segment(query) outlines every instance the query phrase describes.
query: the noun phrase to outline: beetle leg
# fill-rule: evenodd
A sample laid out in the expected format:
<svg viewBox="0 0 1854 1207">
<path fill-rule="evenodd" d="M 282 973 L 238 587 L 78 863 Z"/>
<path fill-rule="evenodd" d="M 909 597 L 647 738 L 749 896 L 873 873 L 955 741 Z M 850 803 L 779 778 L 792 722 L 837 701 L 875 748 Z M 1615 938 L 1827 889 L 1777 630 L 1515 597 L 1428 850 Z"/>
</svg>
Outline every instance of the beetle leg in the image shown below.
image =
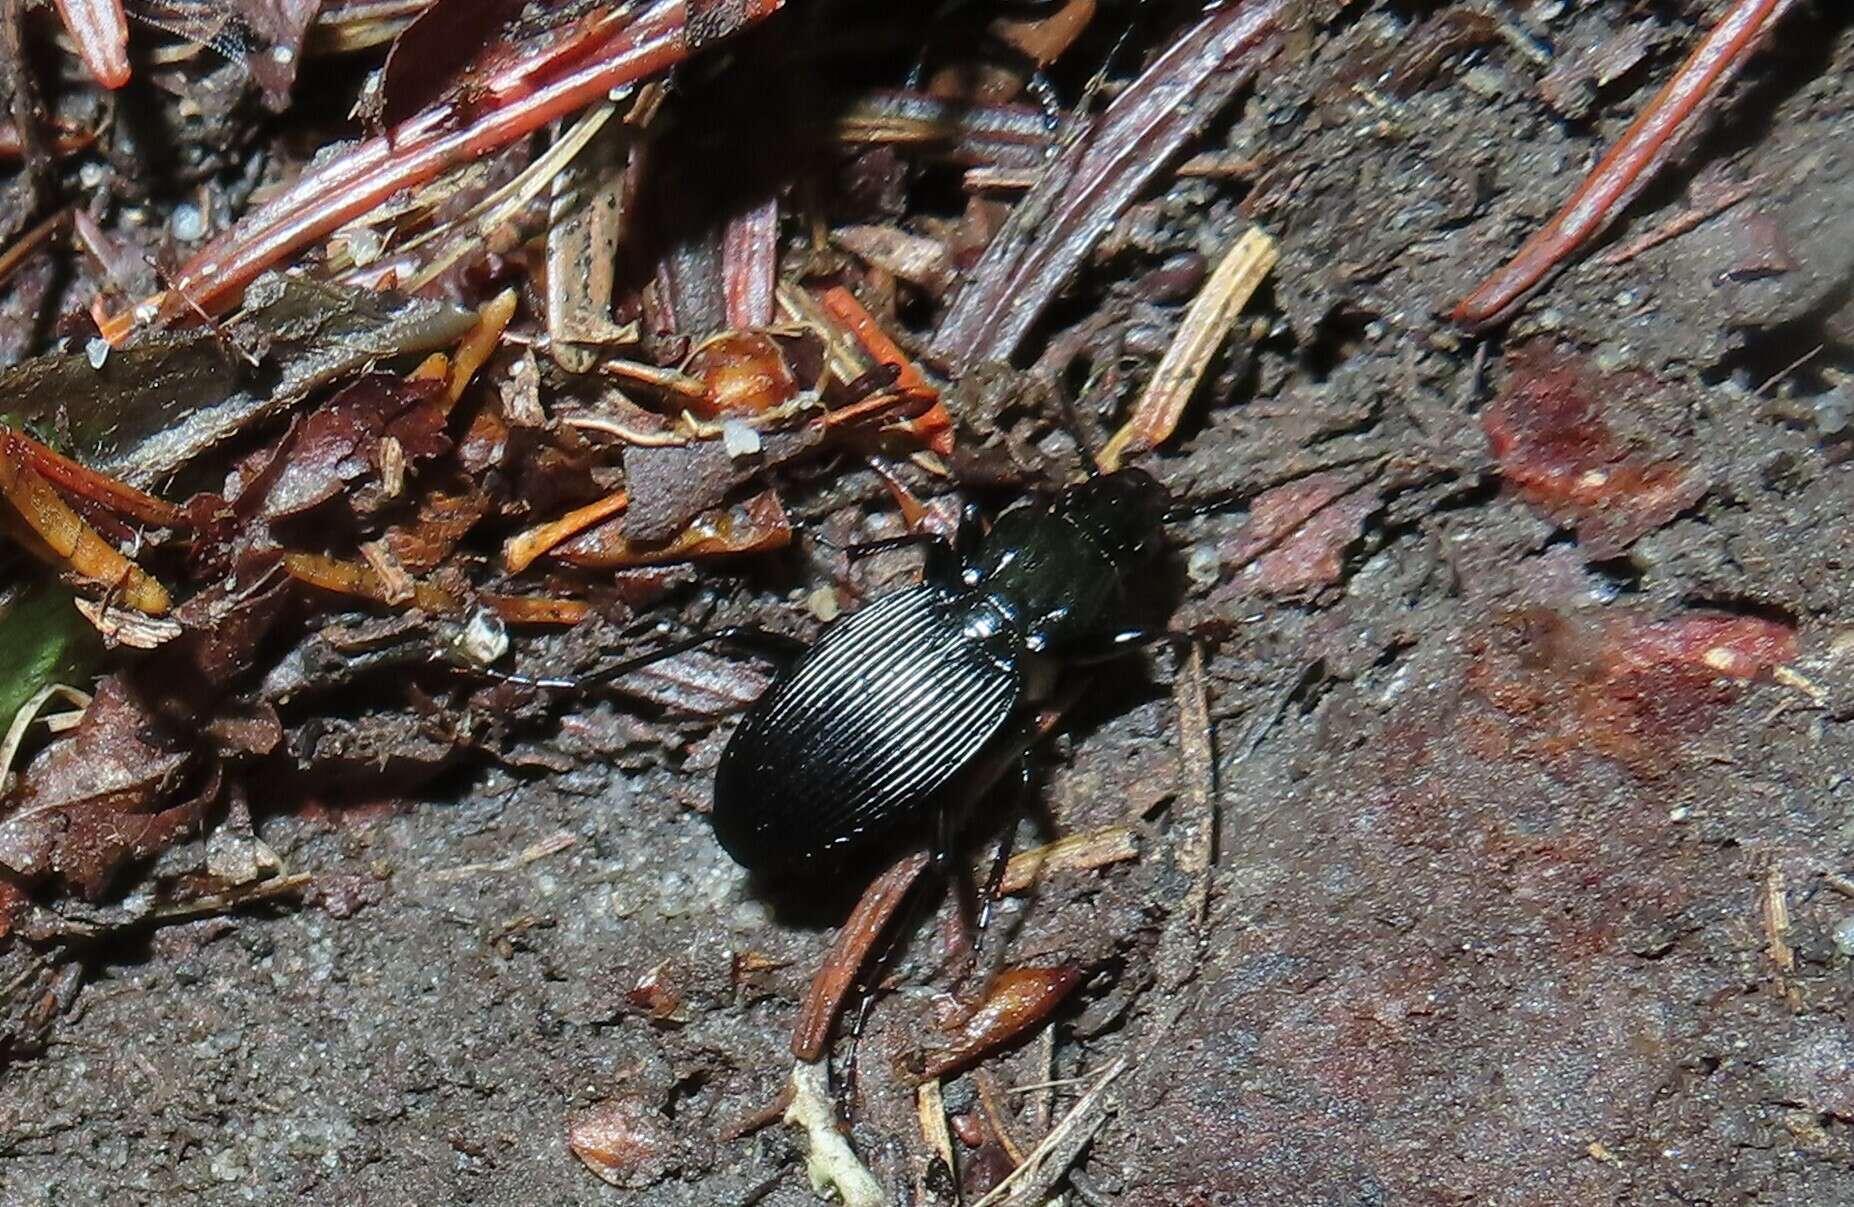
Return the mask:
<svg viewBox="0 0 1854 1207">
<path fill-rule="evenodd" d="M 948 545 L 947 539 L 937 533 L 925 532 L 911 532 L 900 535 L 847 545 L 837 545 L 821 535 L 813 537 L 819 543 L 842 553 L 851 558 L 858 558 L 893 549 L 925 545 L 931 547 Z"/>
<path fill-rule="evenodd" d="M 1033 69 L 1025 79 L 1025 91 L 1034 99 L 1041 110 L 1046 131 L 1053 134 L 1060 131 L 1065 111 L 1052 83 L 1041 69 Z"/>
<path fill-rule="evenodd" d="M 1017 827 L 1014 815 L 1002 835 L 980 899 L 976 928 L 976 940 L 981 942 L 988 926 L 995 906 L 1000 899 L 1003 880 L 1012 854 Z M 1020 763 L 1018 796 L 1019 802 L 1029 789 L 1030 774 L 1027 760 Z"/>
<path fill-rule="evenodd" d="M 1031 774 L 1028 758 L 1020 754 L 1016 762 L 1017 777 L 1009 805 L 1002 813 L 1008 818 L 982 889 L 974 885 L 970 865 L 949 859 L 944 874 L 954 881 L 956 907 L 949 921 L 947 945 L 956 984 L 963 983 L 972 970 L 982 964 L 983 942 L 1013 849 L 1019 812 L 1030 788 Z M 941 811 L 941 826 L 943 834 L 950 828 L 949 811 Z M 940 851 L 953 851 L 951 836 L 942 837 Z"/>
<path fill-rule="evenodd" d="M 1183 644 L 1194 639 L 1191 634 L 1162 629 L 1135 627 L 1122 630 L 1104 637 L 1074 644 L 1051 653 L 1065 664 L 1072 666 L 1084 666 L 1112 660 L 1161 641 Z"/>
<path fill-rule="evenodd" d="M 976 550 L 984 536 L 983 513 L 977 502 L 968 500 L 962 507 L 959 522 L 951 544 L 951 550 L 962 561 L 970 557 Z"/>
</svg>

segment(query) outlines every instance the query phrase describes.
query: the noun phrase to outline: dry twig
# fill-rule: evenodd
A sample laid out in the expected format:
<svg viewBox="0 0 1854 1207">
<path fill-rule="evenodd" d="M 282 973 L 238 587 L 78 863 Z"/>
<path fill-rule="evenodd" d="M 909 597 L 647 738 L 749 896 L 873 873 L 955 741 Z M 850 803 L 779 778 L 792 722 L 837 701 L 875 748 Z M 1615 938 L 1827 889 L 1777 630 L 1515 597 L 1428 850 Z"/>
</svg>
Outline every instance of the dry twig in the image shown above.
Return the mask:
<svg viewBox="0 0 1854 1207">
<path fill-rule="evenodd" d="M 1486 327 L 1508 319 L 1525 299 L 1612 221 L 1658 173 L 1727 82 L 1741 69 L 1762 37 L 1795 0 L 1738 0 L 1585 178 L 1561 210 L 1523 245 L 1515 256 L 1456 305 L 1448 317 L 1469 327 Z"/>
<path fill-rule="evenodd" d="M 1234 321 L 1278 259 L 1276 242 L 1259 228 L 1251 228 L 1236 240 L 1190 304 L 1173 339 L 1125 424 L 1116 432 L 1099 454 L 1098 465 L 1106 473 L 1118 469 L 1126 456 L 1156 448 L 1171 436 L 1217 349 L 1221 346 Z"/>
</svg>

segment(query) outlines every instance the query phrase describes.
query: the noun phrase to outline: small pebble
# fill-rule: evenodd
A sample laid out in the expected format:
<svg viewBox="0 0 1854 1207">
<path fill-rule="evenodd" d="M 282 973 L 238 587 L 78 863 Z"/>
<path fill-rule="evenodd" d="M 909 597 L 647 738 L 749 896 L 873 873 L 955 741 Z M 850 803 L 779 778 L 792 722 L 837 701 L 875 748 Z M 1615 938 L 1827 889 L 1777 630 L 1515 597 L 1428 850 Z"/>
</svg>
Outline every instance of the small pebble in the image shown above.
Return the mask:
<svg viewBox="0 0 1854 1207">
<path fill-rule="evenodd" d="M 1845 956 L 1854 956 L 1854 914 L 1850 914 L 1839 920 L 1833 929 L 1832 938 L 1838 952 Z"/>
<path fill-rule="evenodd" d="M 1218 584 L 1221 577 L 1221 564 L 1219 555 L 1214 549 L 1201 546 L 1193 549 L 1188 558 L 1186 567 L 1187 575 L 1193 584 L 1203 590 Z"/>
<path fill-rule="evenodd" d="M 345 232 L 343 238 L 348 254 L 356 266 L 365 267 L 378 260 L 384 249 L 384 240 L 380 232 L 370 227 L 358 227 Z"/>
<path fill-rule="evenodd" d="M 1461 78 L 1461 82 L 1468 90 L 1486 98 L 1499 97 L 1505 90 L 1505 82 L 1498 73 L 1484 67 L 1476 66 L 1465 72 Z"/>
<path fill-rule="evenodd" d="M 170 220 L 170 227 L 175 238 L 184 242 L 192 242 L 200 239 L 206 234 L 206 220 L 200 208 L 191 204 L 183 203 L 175 207 Z"/>
<path fill-rule="evenodd" d="M 1851 414 L 1854 410 L 1854 399 L 1850 399 L 1848 392 L 1842 389 L 1834 389 L 1817 399 L 1814 406 L 1814 416 L 1817 429 L 1822 435 L 1837 435 L 1848 429 Z"/>
<path fill-rule="evenodd" d="M 721 427 L 724 448 L 730 458 L 740 458 L 755 455 L 761 451 L 762 443 L 758 431 L 742 420 L 735 418 L 723 419 Z"/>
<path fill-rule="evenodd" d="M 498 614 L 486 608 L 478 608 L 470 617 L 459 639 L 459 648 L 464 657 L 477 666 L 490 666 L 508 652 L 510 642 L 505 623 Z"/>
<path fill-rule="evenodd" d="M 834 587 L 821 585 L 805 595 L 805 606 L 819 621 L 827 623 L 835 619 L 840 612 L 840 607 Z"/>
<path fill-rule="evenodd" d="M 86 355 L 88 362 L 93 369 L 100 370 L 106 362 L 111 350 L 110 342 L 100 337 L 93 337 L 86 343 Z"/>
</svg>

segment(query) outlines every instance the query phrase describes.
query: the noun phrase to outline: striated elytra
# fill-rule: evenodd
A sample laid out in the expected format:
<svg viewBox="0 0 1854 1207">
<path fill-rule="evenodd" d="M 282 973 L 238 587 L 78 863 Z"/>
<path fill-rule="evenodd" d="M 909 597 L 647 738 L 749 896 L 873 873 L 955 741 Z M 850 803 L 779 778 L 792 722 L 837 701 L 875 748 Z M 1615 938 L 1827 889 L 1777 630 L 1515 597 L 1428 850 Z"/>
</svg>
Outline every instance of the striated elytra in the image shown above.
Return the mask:
<svg viewBox="0 0 1854 1207">
<path fill-rule="evenodd" d="M 955 810 L 1021 757 L 1023 719 L 1045 695 L 1060 667 L 1115 656 L 1154 635 L 1126 625 L 1128 579 L 1160 549 L 1168 496 L 1160 483 L 1142 470 L 1125 469 L 1067 488 L 1052 502 L 1019 506 L 1002 514 L 989 532 L 976 540 L 968 523 L 956 543 L 931 550 L 923 583 L 883 597 L 834 623 L 753 705 L 723 751 L 715 783 L 713 822 L 718 840 L 737 862 L 758 874 L 784 875 L 828 862 Z"/>
</svg>

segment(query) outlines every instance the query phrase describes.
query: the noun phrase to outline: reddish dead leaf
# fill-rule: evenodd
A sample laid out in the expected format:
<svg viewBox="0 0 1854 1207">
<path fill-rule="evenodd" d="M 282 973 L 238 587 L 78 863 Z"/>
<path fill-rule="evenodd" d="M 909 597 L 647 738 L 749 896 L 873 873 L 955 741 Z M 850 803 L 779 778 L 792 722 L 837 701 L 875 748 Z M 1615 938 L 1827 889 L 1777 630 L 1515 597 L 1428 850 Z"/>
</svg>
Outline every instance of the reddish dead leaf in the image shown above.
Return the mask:
<svg viewBox="0 0 1854 1207">
<path fill-rule="evenodd" d="M 597 1177 L 614 1186 L 636 1190 L 656 1184 L 674 1172 L 680 1160 L 676 1139 L 664 1115 L 633 1093 L 598 1103 L 574 1115 L 568 1125 L 567 1143 L 574 1153 Z"/>
<path fill-rule="evenodd" d="M 1068 0 L 1046 15 L 1031 18 L 995 17 L 991 24 L 992 34 L 1011 46 L 1040 67 L 1045 67 L 1061 56 L 1088 27 L 1096 12 L 1096 0 Z"/>
<path fill-rule="evenodd" d="M 613 681 L 612 689 L 627 696 L 688 717 L 720 717 L 736 714 L 757 699 L 771 683 L 767 674 L 749 662 L 698 648 L 658 661 Z"/>
<path fill-rule="evenodd" d="M 163 648 L 159 673 L 151 678 L 160 683 L 166 705 L 182 703 L 192 706 L 192 720 L 210 715 L 211 708 L 233 679 L 249 668 L 256 651 L 283 620 L 290 607 L 291 593 L 282 577 L 274 574 L 274 554 L 253 559 L 250 576 L 226 576 L 195 593 L 175 609 L 172 618 L 184 628 L 183 636 Z"/>
<path fill-rule="evenodd" d="M 382 539 L 404 570 L 416 575 L 428 573 L 444 561 L 460 541 L 488 512 L 491 502 L 486 493 L 473 487 L 455 493 L 431 490 L 420 498 L 415 521 L 390 528 Z"/>
<path fill-rule="evenodd" d="M 101 895 L 116 872 L 129 861 L 154 856 L 198 822 L 208 801 L 206 797 L 163 808 L 191 759 L 189 750 L 158 744 L 150 737 L 156 721 L 128 692 L 120 676 L 104 678 L 75 733 L 42 752 L 23 774 L 14 807 L 0 822 L 0 862 L 25 878 L 57 877 L 91 899 Z"/>
<path fill-rule="evenodd" d="M 1267 490 L 1253 501 L 1247 524 L 1223 560 L 1240 571 L 1245 583 L 1265 593 L 1278 596 L 1297 594 L 1337 582 L 1342 575 L 1344 551 L 1358 538 L 1365 520 L 1380 506 L 1377 494 L 1361 489 L 1357 478 L 1327 471 Z"/>
<path fill-rule="evenodd" d="M 669 961 L 663 961 L 642 974 L 626 995 L 627 1002 L 647 1014 L 651 1021 L 661 1023 L 677 1020 L 683 1014 L 684 995 L 677 982 Z"/>
<path fill-rule="evenodd" d="M 232 6 L 264 47 L 261 53 L 253 53 L 247 61 L 252 77 L 264 92 L 266 104 L 280 112 L 286 105 L 302 59 L 304 40 L 325 0 L 232 0 Z"/>
<path fill-rule="evenodd" d="M 30 899 L 24 889 L 7 877 L 0 877 L 0 941 L 5 940 L 30 903 Z"/>
<path fill-rule="evenodd" d="M 1703 676 L 1715 675 L 1740 681 L 1755 680 L 1797 656 L 1796 632 L 1792 626 L 1770 620 L 1719 613 L 1697 613 L 1674 621 L 1650 622 L 1621 618 L 1606 627 L 1602 646 L 1605 673 L 1612 679 L 1630 673 L 1673 670 Z"/>
<path fill-rule="evenodd" d="M 920 1080 L 936 1079 L 966 1066 L 1019 1037 L 1045 1020 L 1082 979 L 1079 970 L 1072 968 L 1010 968 L 1002 971 L 994 978 L 978 1005 L 955 1021 L 950 1044 L 925 1055 Z"/>
<path fill-rule="evenodd" d="M 340 495 L 352 481 L 377 472 L 381 439 L 391 433 L 408 459 L 430 457 L 448 446 L 442 432 L 442 415 L 434 402 L 443 395 L 440 384 L 372 373 L 353 382 L 316 409 L 281 442 L 274 455 L 275 470 L 264 489 L 257 513 L 273 521 L 300 515 Z M 240 510 L 251 512 L 247 500 L 241 495 Z"/>
<path fill-rule="evenodd" d="M 1653 461 L 1626 451 L 1603 419 L 1595 399 L 1599 391 L 1569 352 L 1534 346 L 1514 353 L 1514 369 L 1503 394 L 1483 413 L 1483 427 L 1503 476 L 1521 497 L 1553 521 L 1574 528 L 1586 554 L 1593 558 L 1613 557 L 1647 533 L 1665 525 L 1704 496 L 1709 484 L 1700 469 L 1672 460 Z"/>
<path fill-rule="evenodd" d="M 685 445 L 626 447 L 623 458 L 630 503 L 624 517 L 623 532 L 629 540 L 647 543 L 668 541 L 681 533 L 695 516 L 718 505 L 740 486 L 764 470 L 806 454 L 824 440 L 824 431 L 818 425 L 808 424 L 794 429 L 761 433 L 761 453 L 751 458 L 730 457 L 721 440 L 704 440 Z"/>
<path fill-rule="evenodd" d="M 521 0 L 439 0 L 419 14 L 394 41 L 381 74 L 379 124 L 390 130 L 438 100 L 461 83 L 470 65 L 481 56 L 485 46 L 500 41 L 504 26 L 521 11 Z"/>
</svg>

